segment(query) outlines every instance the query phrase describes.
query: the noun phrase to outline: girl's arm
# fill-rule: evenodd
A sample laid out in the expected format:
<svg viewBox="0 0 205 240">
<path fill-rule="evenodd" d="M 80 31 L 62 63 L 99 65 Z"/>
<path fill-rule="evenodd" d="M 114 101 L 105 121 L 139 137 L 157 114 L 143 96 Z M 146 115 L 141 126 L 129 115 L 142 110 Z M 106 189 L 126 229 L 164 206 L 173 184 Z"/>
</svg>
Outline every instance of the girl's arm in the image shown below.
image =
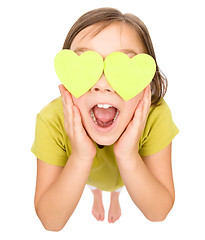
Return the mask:
<svg viewBox="0 0 205 240">
<path fill-rule="evenodd" d="M 37 184 L 35 198 L 35 208 L 38 216 L 45 228 L 52 231 L 58 231 L 62 229 L 74 211 L 79 201 L 88 178 L 92 165 L 94 157 L 96 154 L 96 148 L 94 144 L 87 135 L 82 125 L 80 113 L 78 107 L 73 105 L 72 99 L 70 93 L 60 84 L 60 89 L 62 97 L 64 116 L 64 121 L 65 129 L 68 135 L 72 148 L 72 152 L 64 168 L 50 165 L 38 159 L 37 172 Z"/>
<path fill-rule="evenodd" d="M 151 102 L 151 96 L 150 85 L 144 91 L 144 95 L 142 100 L 137 107 L 133 118 L 126 130 L 114 146 L 114 150 L 118 166 L 124 183 L 133 201 L 136 205 L 149 220 L 154 221 L 160 221 L 164 220 L 174 204 L 174 187 L 172 175 L 171 158 L 171 144 L 158 153 L 143 158 L 139 155 L 137 145 L 138 147 L 139 140 L 145 125 Z"/>
<path fill-rule="evenodd" d="M 89 175 L 93 160 L 91 159 L 86 161 L 77 159 L 71 155 L 65 167 L 60 167 L 51 165 L 44 162 L 38 159 L 37 162 L 37 180 L 35 198 L 35 206 L 36 212 L 43 225 L 47 230 L 52 231 L 60 231 L 64 227 L 66 223 L 69 219 L 74 211 L 80 199 L 87 181 Z"/>
<path fill-rule="evenodd" d="M 118 161 L 118 164 L 123 181 L 126 187 L 128 192 L 136 206 L 140 209 L 147 219 L 151 221 L 163 221 L 171 209 L 174 203 L 175 196 L 173 180 L 172 174 L 171 159 L 171 144 L 161 151 L 153 155 L 141 158 L 138 154 L 135 159 L 128 159 L 125 161 Z"/>
</svg>

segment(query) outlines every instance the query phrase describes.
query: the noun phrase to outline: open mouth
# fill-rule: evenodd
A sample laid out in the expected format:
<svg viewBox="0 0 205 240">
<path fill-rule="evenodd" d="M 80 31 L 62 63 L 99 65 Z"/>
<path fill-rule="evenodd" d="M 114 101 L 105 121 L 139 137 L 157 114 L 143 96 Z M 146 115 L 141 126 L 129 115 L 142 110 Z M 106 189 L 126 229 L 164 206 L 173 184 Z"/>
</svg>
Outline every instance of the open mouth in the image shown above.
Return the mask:
<svg viewBox="0 0 205 240">
<path fill-rule="evenodd" d="M 92 108 L 90 112 L 91 116 L 92 119 L 94 123 L 100 127 L 105 128 L 111 126 L 116 120 L 119 114 L 119 110 L 111 105 L 109 104 L 97 104 Z"/>
</svg>

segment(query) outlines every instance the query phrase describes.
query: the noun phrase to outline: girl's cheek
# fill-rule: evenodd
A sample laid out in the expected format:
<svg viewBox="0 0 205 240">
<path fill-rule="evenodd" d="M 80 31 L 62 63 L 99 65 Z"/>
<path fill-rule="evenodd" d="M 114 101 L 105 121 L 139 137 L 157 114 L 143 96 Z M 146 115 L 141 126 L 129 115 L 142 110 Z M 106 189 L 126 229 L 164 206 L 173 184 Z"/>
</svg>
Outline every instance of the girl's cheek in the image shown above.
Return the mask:
<svg viewBox="0 0 205 240">
<path fill-rule="evenodd" d="M 138 101 L 142 100 L 143 98 L 144 89 L 143 91 L 139 93 L 136 97 L 138 97 Z"/>
<path fill-rule="evenodd" d="M 74 105 L 78 106 L 80 109 L 81 105 L 81 101 L 82 102 L 79 96 L 79 98 L 75 98 L 72 94 L 72 98 Z"/>
<path fill-rule="evenodd" d="M 128 108 L 133 109 L 134 107 L 134 110 L 137 106 L 139 102 L 139 101 L 143 99 L 143 91 L 141 92 L 133 98 L 130 100 L 126 102 L 125 101 L 125 106 Z"/>
</svg>

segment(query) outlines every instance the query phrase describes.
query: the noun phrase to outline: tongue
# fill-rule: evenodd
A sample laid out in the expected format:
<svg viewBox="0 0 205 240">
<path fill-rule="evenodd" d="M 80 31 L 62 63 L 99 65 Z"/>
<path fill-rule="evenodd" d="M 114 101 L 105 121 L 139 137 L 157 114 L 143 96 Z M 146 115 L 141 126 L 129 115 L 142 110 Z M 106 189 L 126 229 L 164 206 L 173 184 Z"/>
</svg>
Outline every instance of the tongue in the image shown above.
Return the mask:
<svg viewBox="0 0 205 240">
<path fill-rule="evenodd" d="M 113 121 L 112 119 L 111 121 L 104 123 L 106 122 L 99 121 L 101 120 L 96 119 L 97 124 L 101 127 L 107 127 L 111 125 L 112 125 Z"/>
<path fill-rule="evenodd" d="M 109 109 L 100 108 L 96 105 L 93 109 L 93 110 L 96 120 L 100 126 L 107 126 L 111 125 L 116 113 L 116 108 L 112 107 L 107 108 Z"/>
</svg>

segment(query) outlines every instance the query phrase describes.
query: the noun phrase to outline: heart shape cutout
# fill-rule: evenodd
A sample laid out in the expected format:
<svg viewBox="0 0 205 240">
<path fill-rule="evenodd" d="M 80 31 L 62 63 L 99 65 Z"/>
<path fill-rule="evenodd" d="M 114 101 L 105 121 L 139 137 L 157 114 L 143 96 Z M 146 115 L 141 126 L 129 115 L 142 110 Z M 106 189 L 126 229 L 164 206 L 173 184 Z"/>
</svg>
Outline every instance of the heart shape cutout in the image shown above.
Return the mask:
<svg viewBox="0 0 205 240">
<path fill-rule="evenodd" d="M 112 53 L 106 57 L 105 62 L 104 74 L 112 87 L 123 99 L 127 101 L 129 100 L 141 92 L 152 80 L 154 76 L 156 69 L 156 64 L 154 59 L 150 55 L 146 54 L 139 54 L 130 59 L 126 54 L 120 52 Z"/>
<path fill-rule="evenodd" d="M 55 70 L 60 80 L 73 96 L 77 98 L 81 96 L 86 93 L 89 89 L 93 87 L 100 78 L 104 70 L 106 78 L 112 87 L 126 102 L 141 92 L 152 80 L 154 76 L 156 69 L 156 64 L 154 59 L 150 55 L 142 53 L 143 54 L 139 54 L 132 58 L 130 58 L 125 54 L 121 52 L 116 52 L 112 53 L 106 57 L 104 61 L 100 54 L 96 52 L 92 51 L 87 51 L 83 53 L 79 56 L 74 52 L 68 49 L 64 49 L 57 54 L 54 61 Z"/>
<path fill-rule="evenodd" d="M 102 57 L 97 52 L 91 51 L 87 51 L 83 53 L 79 56 L 74 52 L 68 49 L 64 49 L 55 56 L 54 63 L 55 70 L 60 80 L 73 96 L 77 98 L 81 96 L 87 92 L 100 78 L 103 72 L 104 64 Z"/>
</svg>

